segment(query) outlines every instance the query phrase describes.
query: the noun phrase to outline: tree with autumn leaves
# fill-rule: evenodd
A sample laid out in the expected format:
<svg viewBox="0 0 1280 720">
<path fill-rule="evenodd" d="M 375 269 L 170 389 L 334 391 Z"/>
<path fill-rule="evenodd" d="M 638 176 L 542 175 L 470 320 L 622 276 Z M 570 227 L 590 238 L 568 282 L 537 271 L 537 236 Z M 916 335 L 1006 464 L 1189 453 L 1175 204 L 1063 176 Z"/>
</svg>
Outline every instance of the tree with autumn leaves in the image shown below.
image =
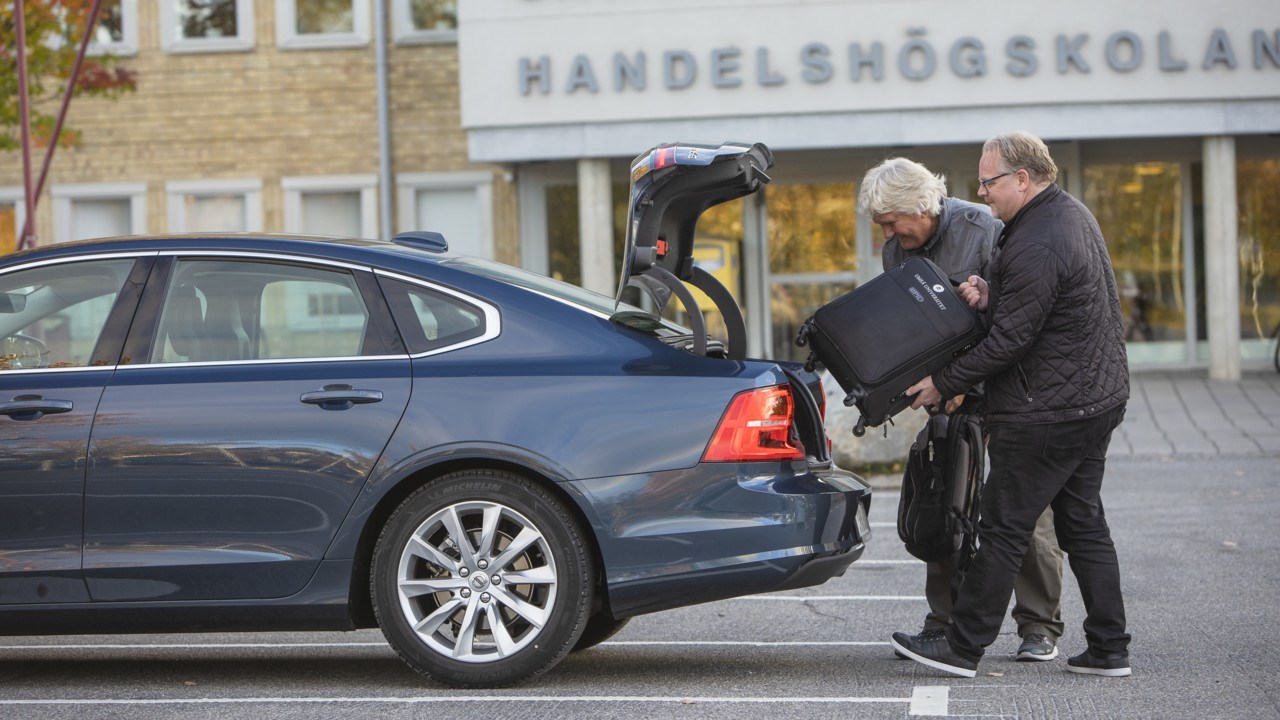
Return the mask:
<svg viewBox="0 0 1280 720">
<path fill-rule="evenodd" d="M 52 135 L 60 105 L 74 66 L 78 50 L 94 0 L 24 0 L 30 111 L 34 147 L 46 147 Z M 0 151 L 20 148 L 20 122 L 17 42 L 15 16 L 16 2 L 5 0 L 0 6 Z M 117 97 L 136 88 L 136 73 L 121 66 L 118 59 L 104 54 L 84 58 L 73 96 Z M 99 11 L 98 23 L 111 22 L 119 0 L 104 0 Z M 79 141 L 79 134 L 64 126 L 58 141 L 60 147 L 74 146 Z"/>
</svg>

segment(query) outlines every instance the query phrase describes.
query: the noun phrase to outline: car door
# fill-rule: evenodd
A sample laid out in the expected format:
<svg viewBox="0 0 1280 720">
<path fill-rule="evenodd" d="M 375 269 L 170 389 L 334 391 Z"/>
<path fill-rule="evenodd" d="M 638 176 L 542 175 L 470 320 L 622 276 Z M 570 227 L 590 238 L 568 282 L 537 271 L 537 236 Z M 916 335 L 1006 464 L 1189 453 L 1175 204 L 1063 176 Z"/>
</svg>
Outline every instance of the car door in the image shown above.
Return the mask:
<svg viewBox="0 0 1280 720">
<path fill-rule="evenodd" d="M 118 257 L 38 263 L 0 272 L 0 604 L 86 602 L 89 598 L 81 573 L 81 542 L 86 454 L 96 406 L 113 370 L 152 258 Z"/>
<path fill-rule="evenodd" d="M 164 256 L 145 294 L 124 352 L 133 360 L 121 367 L 104 392 L 91 442 L 85 508 L 84 573 L 93 601 L 173 600 L 283 597 L 300 591 L 317 570 L 337 530 L 404 412 L 411 386 L 410 366 L 371 273 L 364 269 L 268 256 Z"/>
</svg>

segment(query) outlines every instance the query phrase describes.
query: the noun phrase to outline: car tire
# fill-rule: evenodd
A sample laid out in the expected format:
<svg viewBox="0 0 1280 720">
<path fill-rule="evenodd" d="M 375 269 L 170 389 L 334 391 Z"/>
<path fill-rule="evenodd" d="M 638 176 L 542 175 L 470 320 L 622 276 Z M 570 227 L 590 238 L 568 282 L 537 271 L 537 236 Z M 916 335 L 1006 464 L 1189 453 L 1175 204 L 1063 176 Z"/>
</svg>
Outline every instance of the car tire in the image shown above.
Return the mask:
<svg viewBox="0 0 1280 720">
<path fill-rule="evenodd" d="M 529 680 L 550 669 L 573 648 L 587 623 L 593 598 L 594 572 L 588 538 L 564 502 L 542 485 L 515 473 L 498 470 L 466 470 L 448 474 L 411 493 L 390 516 L 374 549 L 371 589 L 377 621 L 389 643 L 412 669 L 455 687 L 503 687 Z"/>
<path fill-rule="evenodd" d="M 591 648 L 604 642 L 614 636 L 628 624 L 631 618 L 615 619 L 603 613 L 599 613 L 589 618 L 581 635 L 573 648 L 572 652 L 577 652 Z"/>
</svg>

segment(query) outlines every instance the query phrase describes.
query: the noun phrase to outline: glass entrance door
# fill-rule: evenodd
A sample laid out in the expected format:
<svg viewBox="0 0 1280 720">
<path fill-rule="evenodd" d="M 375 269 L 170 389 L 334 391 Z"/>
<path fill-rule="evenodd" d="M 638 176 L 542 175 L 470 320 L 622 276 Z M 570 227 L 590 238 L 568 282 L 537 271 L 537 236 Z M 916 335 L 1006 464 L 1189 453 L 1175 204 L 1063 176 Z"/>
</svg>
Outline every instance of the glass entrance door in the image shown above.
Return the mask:
<svg viewBox="0 0 1280 720">
<path fill-rule="evenodd" d="M 1194 307 L 1194 288 L 1188 288 L 1183 195 L 1183 165 L 1176 162 L 1096 163 L 1084 168 L 1085 191 L 1083 201 L 1094 214 L 1107 241 L 1120 292 L 1130 362 L 1135 365 L 1181 364 L 1188 361 L 1188 306 Z"/>
<path fill-rule="evenodd" d="M 1239 224 L 1238 239 L 1240 254 L 1240 302 L 1241 352 L 1243 361 L 1270 361 L 1274 346 L 1273 336 L 1280 321 L 1280 159 L 1273 158 L 1241 159 L 1237 167 L 1237 191 Z"/>
<path fill-rule="evenodd" d="M 850 181 L 818 184 L 794 184 L 770 185 L 766 190 L 768 218 L 766 230 L 771 324 L 771 342 L 766 352 L 770 358 L 784 360 L 804 360 L 809 352 L 793 344 L 800 326 L 818 307 L 855 288 L 858 262 L 855 240 L 856 185 Z"/>
</svg>

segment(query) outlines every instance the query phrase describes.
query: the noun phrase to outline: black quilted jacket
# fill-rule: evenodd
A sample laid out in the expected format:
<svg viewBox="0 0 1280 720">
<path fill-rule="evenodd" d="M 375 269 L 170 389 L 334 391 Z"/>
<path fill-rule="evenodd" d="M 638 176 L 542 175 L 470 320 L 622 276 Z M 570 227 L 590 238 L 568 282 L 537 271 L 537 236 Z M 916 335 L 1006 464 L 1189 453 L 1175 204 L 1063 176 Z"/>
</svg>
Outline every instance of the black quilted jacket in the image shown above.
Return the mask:
<svg viewBox="0 0 1280 720">
<path fill-rule="evenodd" d="M 1128 400 L 1129 378 L 1117 286 L 1105 243 L 1096 220 L 1082 203 L 1052 184 L 1025 205 L 1003 229 L 990 267 L 989 334 L 981 344 L 934 375 L 934 382 L 943 397 L 952 397 L 986 380 L 987 422 L 1058 423 L 1093 416 Z"/>
</svg>

